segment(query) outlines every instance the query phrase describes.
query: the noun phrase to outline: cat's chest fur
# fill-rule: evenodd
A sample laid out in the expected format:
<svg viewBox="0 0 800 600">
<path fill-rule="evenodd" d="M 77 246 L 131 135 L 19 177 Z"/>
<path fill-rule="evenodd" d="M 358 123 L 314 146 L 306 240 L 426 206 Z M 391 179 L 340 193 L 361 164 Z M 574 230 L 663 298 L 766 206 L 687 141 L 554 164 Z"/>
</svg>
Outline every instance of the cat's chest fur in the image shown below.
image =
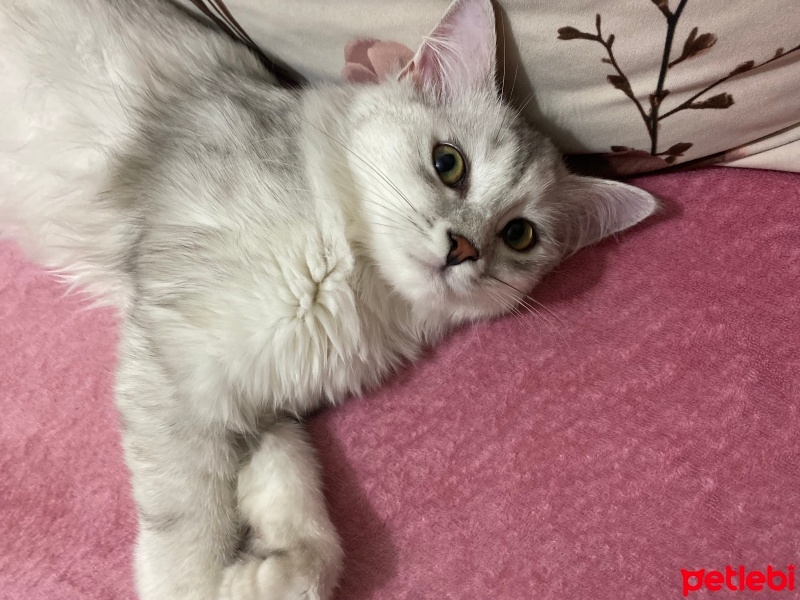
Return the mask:
<svg viewBox="0 0 800 600">
<path fill-rule="evenodd" d="M 404 302 L 386 286 L 346 240 L 335 213 L 316 206 L 317 219 L 285 221 L 279 228 L 251 223 L 246 229 L 185 230 L 181 228 L 159 229 L 141 242 L 136 306 L 131 320 L 141 323 L 155 354 L 164 362 L 165 369 L 183 397 L 192 399 L 209 419 L 220 419 L 246 427 L 253 416 L 274 410 L 303 413 L 327 402 L 335 402 L 377 384 L 391 369 L 417 353 L 423 341 Z"/>
</svg>

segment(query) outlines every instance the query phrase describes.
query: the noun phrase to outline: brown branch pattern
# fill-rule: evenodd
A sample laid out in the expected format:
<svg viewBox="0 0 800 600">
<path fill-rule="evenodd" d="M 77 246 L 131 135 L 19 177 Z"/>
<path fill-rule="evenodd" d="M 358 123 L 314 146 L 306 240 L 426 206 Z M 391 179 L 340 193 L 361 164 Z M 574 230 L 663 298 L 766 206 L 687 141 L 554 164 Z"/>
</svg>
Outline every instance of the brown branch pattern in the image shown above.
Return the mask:
<svg viewBox="0 0 800 600">
<path fill-rule="evenodd" d="M 727 75 L 723 77 L 701 90 L 681 104 L 673 109 L 663 114 L 658 120 L 662 120 L 682 110 L 696 108 L 706 108 L 700 104 L 704 104 L 695 102 L 698 98 L 719 85 L 745 72 L 760 68 L 792 53 L 800 51 L 800 44 L 786 51 L 782 48 L 778 48 L 773 57 L 761 63 L 757 64 L 752 60 L 740 64 Z M 722 93 L 703 102 L 707 103 L 711 100 L 724 96 L 728 98 L 730 103 L 728 106 L 733 105 L 733 99 L 730 94 Z"/>
<path fill-rule="evenodd" d="M 670 11 L 666 0 L 661 3 L 653 0 L 665 15 L 667 22 L 667 29 L 659 76 L 655 93 L 650 96 L 651 111 L 649 115 L 651 146 L 650 155 L 657 155 L 658 141 L 658 113 L 662 102 L 669 92 L 664 88 L 665 84 L 674 35 L 678 22 L 688 0 L 680 0 L 674 13 Z"/>
<path fill-rule="evenodd" d="M 607 75 L 608 82 L 623 93 L 633 102 L 645 125 L 651 144 L 649 155 L 654 156 L 666 156 L 665 160 L 669 165 L 693 146 L 691 142 L 680 142 L 661 152 L 658 151 L 658 136 L 661 121 L 683 110 L 710 109 L 727 109 L 735 103 L 731 93 L 723 92 L 701 100 L 702 96 L 723 83 L 741 74 L 764 66 L 787 55 L 800 50 L 800 44 L 786 51 L 780 47 L 773 57 L 759 64 L 752 60 L 741 63 L 730 72 L 669 111 L 659 114 L 662 104 L 671 91 L 665 87 L 668 71 L 684 61 L 695 58 L 709 51 L 717 43 L 717 36 L 712 33 L 699 33 L 699 27 L 693 28 L 685 41 L 680 55 L 671 61 L 675 31 L 688 0 L 680 0 L 674 11 L 669 8 L 669 0 L 650 0 L 666 18 L 667 28 L 656 88 L 649 96 L 648 112 L 633 91 L 630 81 L 621 68 L 613 52 L 614 34 L 604 37 L 601 26 L 601 15 L 597 14 L 595 20 L 596 33 L 585 32 L 569 26 L 558 29 L 558 40 L 585 40 L 597 42 L 603 46 L 607 55 L 600 61 L 611 66 L 617 73 Z M 621 146 L 612 146 L 612 152 L 644 152 Z"/>
</svg>

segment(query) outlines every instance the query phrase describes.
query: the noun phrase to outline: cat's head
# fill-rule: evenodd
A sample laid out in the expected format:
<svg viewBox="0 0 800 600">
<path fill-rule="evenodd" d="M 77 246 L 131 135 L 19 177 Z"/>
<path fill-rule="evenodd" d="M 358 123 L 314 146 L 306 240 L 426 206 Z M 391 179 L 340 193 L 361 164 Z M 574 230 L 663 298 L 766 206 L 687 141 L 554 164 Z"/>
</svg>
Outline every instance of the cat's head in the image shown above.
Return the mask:
<svg viewBox="0 0 800 600">
<path fill-rule="evenodd" d="M 567 172 L 555 147 L 500 98 L 495 82 L 495 19 L 489 0 L 457 0 L 396 79 L 360 91 L 351 110 L 348 159 L 361 198 L 360 217 L 366 226 L 368 250 L 384 277 L 423 315 L 437 314 L 453 322 L 494 316 L 510 310 L 564 256 L 638 222 L 652 213 L 657 205 L 652 195 L 626 184 L 576 176 Z"/>
</svg>

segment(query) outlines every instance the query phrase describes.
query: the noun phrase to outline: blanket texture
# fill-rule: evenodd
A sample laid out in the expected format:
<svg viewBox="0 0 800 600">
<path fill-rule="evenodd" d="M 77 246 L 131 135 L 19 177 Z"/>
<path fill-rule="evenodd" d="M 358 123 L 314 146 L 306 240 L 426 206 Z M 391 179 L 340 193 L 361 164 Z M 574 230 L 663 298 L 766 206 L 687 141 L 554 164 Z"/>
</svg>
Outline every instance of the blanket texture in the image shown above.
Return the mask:
<svg viewBox="0 0 800 600">
<path fill-rule="evenodd" d="M 714 169 L 644 178 L 636 182 L 665 200 L 663 214 L 632 231 L 582 252 L 567 261 L 533 293 L 540 312 L 465 328 L 414 366 L 396 375 L 384 389 L 309 419 L 323 463 L 328 500 L 348 556 L 338 600 L 570 600 L 658 600 L 683 597 L 681 569 L 783 569 L 800 563 L 800 174 Z M 0 598 L 10 600 L 132 600 L 130 560 L 136 525 L 111 397 L 117 324 L 111 310 L 93 310 L 4 242 L 0 250 Z M 798 590 L 710 593 L 704 589 L 688 597 L 798 598 Z"/>
</svg>

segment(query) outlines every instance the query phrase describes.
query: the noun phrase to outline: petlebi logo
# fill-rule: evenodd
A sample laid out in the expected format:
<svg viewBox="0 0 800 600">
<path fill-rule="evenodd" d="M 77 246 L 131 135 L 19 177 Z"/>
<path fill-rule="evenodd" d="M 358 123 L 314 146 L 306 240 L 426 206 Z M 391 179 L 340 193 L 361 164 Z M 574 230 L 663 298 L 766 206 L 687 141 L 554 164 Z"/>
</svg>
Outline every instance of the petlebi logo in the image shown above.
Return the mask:
<svg viewBox="0 0 800 600">
<path fill-rule="evenodd" d="M 723 571 L 702 569 L 694 570 L 681 569 L 682 583 L 682 593 L 685 598 L 689 593 L 705 589 L 712 592 L 727 590 L 732 591 L 795 591 L 795 565 L 788 565 L 784 571 L 769 565 L 763 570 L 748 570 L 742 564 L 737 567 L 727 565 Z"/>
</svg>

